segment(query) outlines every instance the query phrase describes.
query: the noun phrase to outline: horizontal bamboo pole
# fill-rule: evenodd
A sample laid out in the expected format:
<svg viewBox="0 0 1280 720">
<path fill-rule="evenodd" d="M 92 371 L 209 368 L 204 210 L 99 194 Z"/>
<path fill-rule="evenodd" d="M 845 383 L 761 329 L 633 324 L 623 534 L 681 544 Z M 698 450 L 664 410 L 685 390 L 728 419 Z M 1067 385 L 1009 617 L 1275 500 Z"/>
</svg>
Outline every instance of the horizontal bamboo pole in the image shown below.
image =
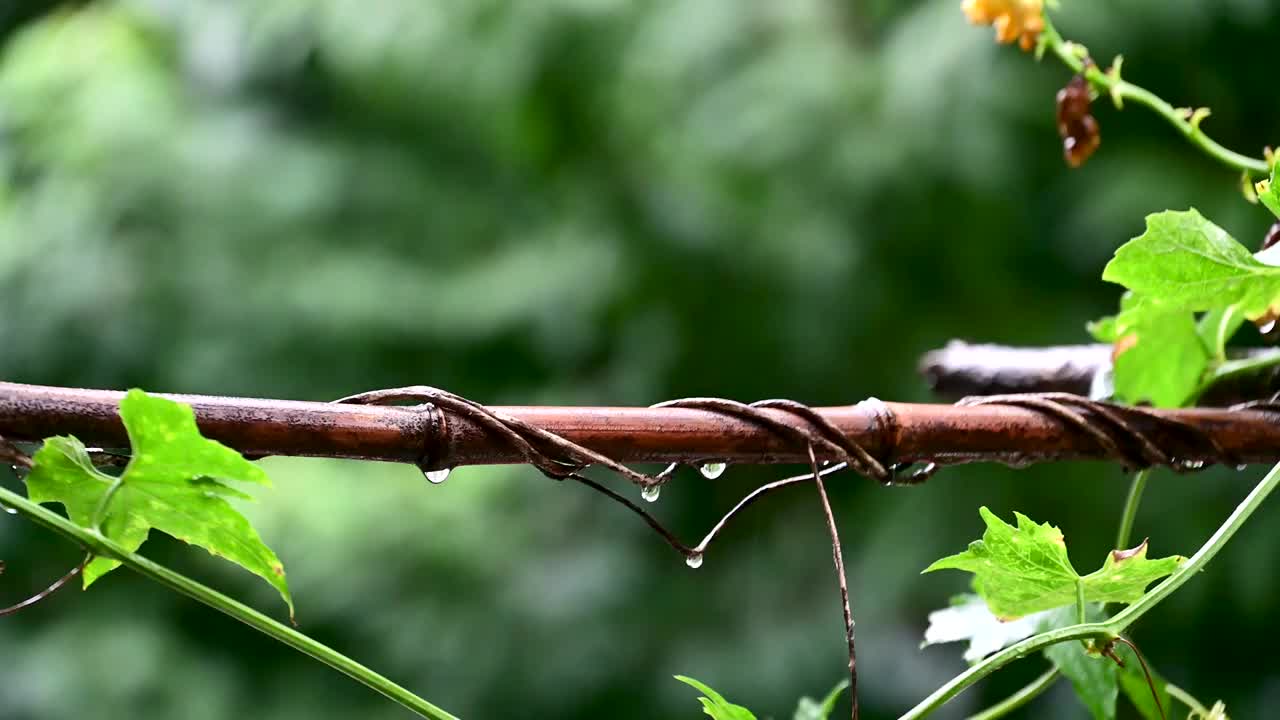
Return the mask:
<svg viewBox="0 0 1280 720">
<path fill-rule="evenodd" d="M 203 433 L 249 455 L 292 455 L 411 462 L 434 468 L 523 462 L 519 452 L 466 416 L 425 412 L 411 407 L 372 406 L 195 395 L 162 395 L 192 406 Z M 815 409 L 840 431 L 886 463 L 924 461 L 943 463 L 990 461 L 1014 464 L 1077 459 L 1108 459 L 1108 453 L 1095 438 L 1038 410 L 1001 405 L 965 406 L 876 402 Z M 712 460 L 752 464 L 807 462 L 807 448 L 750 421 L 708 411 L 682 408 L 501 406 L 489 409 L 528 422 L 621 462 L 696 462 Z M 1197 408 L 1136 413 L 1131 425 L 1181 464 L 1224 462 L 1280 462 L 1280 421 L 1268 411 Z M 54 435 L 75 435 L 87 444 L 106 447 L 128 447 L 117 409 L 123 392 L 41 386 L 0 382 L 0 436 L 27 442 Z M 766 411 L 785 422 L 795 419 L 780 411 Z"/>
</svg>

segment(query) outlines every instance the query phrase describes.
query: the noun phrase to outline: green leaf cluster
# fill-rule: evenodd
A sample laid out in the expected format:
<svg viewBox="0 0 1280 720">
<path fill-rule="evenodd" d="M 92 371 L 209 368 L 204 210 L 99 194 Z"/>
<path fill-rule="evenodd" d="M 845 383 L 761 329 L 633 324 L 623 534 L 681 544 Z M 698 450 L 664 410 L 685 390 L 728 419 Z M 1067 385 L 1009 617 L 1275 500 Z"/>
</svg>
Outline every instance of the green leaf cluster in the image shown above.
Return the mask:
<svg viewBox="0 0 1280 720">
<path fill-rule="evenodd" d="M 1098 340 L 1114 344 L 1116 397 L 1130 403 L 1148 402 L 1156 406 L 1175 407 L 1190 404 L 1215 378 L 1214 371 L 1226 363 L 1225 344 L 1245 320 L 1265 325 L 1280 315 L 1280 250 L 1273 248 L 1254 254 L 1193 208 L 1185 211 L 1167 211 L 1147 216 L 1145 232 L 1119 248 L 1104 270 L 1103 279 L 1120 284 L 1129 290 L 1122 298 L 1119 313 L 1090 324 L 1089 331 Z M 1280 188 L 1273 179 L 1258 184 L 1260 200 L 1280 218 Z"/>
<path fill-rule="evenodd" d="M 279 593 L 293 615 L 293 604 L 282 564 L 245 517 L 228 502 L 228 498 L 247 500 L 252 497 L 224 483 L 228 480 L 270 486 L 266 472 L 230 448 L 200 435 L 191 407 L 133 389 L 121 402 L 120 413 L 132 447 L 132 459 L 117 478 L 96 468 L 83 444 L 76 437 L 49 437 L 34 457 L 35 465 L 27 479 L 29 498 L 38 503 L 61 503 L 74 523 L 98 531 L 131 551 L 139 549 L 154 528 L 233 562 L 268 581 Z M 96 557 L 83 569 L 85 588 L 121 564 L 114 558 Z"/>
<path fill-rule="evenodd" d="M 1069 560 L 1063 534 L 1056 526 L 1036 523 L 1021 513 L 1015 513 L 1018 526 L 1009 525 L 984 506 L 979 511 L 987 527 L 982 539 L 972 542 L 966 551 L 935 561 L 924 572 L 946 569 L 958 569 L 974 573 L 974 588 L 997 617 L 1010 619 L 1075 603 L 1081 592 L 1085 602 L 1130 603 L 1140 598 L 1151 583 L 1172 573 L 1185 558 L 1172 556 L 1154 560 L 1148 559 L 1146 541 L 1131 550 L 1118 550 L 1110 553 L 1099 570 L 1084 576 L 1079 575 Z"/>
</svg>

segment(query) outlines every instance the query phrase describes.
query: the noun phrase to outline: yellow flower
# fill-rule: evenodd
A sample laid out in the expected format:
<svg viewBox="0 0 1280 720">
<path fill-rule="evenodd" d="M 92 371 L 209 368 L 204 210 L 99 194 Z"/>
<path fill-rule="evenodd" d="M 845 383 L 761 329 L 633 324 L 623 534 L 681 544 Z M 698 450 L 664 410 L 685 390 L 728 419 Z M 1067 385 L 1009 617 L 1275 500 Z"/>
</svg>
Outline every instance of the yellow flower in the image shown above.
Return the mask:
<svg viewBox="0 0 1280 720">
<path fill-rule="evenodd" d="M 978 24 L 990 24 L 995 27 L 997 43 L 1011 43 L 1017 40 L 1024 51 L 1029 50 L 1034 46 L 1039 35 L 1044 30 L 1043 9 L 1043 0 L 964 0 L 962 8 L 971 23 Z"/>
</svg>

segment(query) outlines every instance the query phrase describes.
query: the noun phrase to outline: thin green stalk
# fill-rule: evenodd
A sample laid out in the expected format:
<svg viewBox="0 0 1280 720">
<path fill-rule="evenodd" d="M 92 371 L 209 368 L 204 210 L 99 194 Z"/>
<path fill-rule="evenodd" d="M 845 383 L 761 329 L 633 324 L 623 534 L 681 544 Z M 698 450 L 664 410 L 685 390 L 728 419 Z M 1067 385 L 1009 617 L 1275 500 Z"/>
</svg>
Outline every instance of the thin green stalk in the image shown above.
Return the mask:
<svg viewBox="0 0 1280 720">
<path fill-rule="evenodd" d="M 1237 507 L 1223 524 L 1190 559 L 1180 565 L 1176 571 L 1149 592 L 1105 623 L 1119 633 L 1197 574 L 1226 544 L 1280 482 L 1280 464 L 1273 467 Z"/>
<path fill-rule="evenodd" d="M 1060 642 L 1097 638 L 1108 641 L 1117 637 L 1142 616 L 1200 572 L 1227 543 L 1280 482 L 1280 463 L 1270 470 L 1220 527 L 1190 559 L 1180 565 L 1176 571 L 1137 601 L 1105 622 L 1080 624 L 1049 631 L 1026 639 L 990 656 L 949 681 L 902 716 L 898 720 L 916 720 L 927 716 L 973 684 L 1009 663 Z"/>
<path fill-rule="evenodd" d="M 1208 379 L 1204 382 L 1205 389 L 1218 382 L 1256 373 L 1261 370 L 1280 364 L 1280 352 L 1273 353 L 1223 362 L 1216 367 Z"/>
<path fill-rule="evenodd" d="M 277 640 L 347 675 L 422 717 L 432 720 L 458 720 L 455 716 L 437 707 L 383 676 L 330 648 L 231 598 L 193 580 L 129 551 L 97 532 L 82 527 L 10 490 L 0 487 L 0 501 L 32 520 L 76 542 L 93 554 L 117 559 L 125 566 L 146 577 L 232 617 Z"/>
<path fill-rule="evenodd" d="M 967 720 L 996 720 L 1022 707 L 1052 687 L 1058 678 L 1058 669 L 1051 668 L 1018 691 L 996 704 L 968 717 Z"/>
<path fill-rule="evenodd" d="M 1147 107 L 1166 119 L 1189 141 L 1211 157 L 1228 166 L 1246 172 L 1265 175 L 1271 170 L 1264 160 L 1248 156 L 1229 150 L 1207 136 L 1199 127 L 1199 122 L 1193 122 L 1170 104 L 1148 90 L 1118 78 L 1118 73 L 1111 76 L 1092 64 L 1086 69 L 1083 59 L 1074 51 L 1078 46 L 1064 40 L 1053 25 L 1046 12 L 1042 39 L 1060 60 L 1077 73 L 1083 73 L 1095 88 L 1106 91 L 1119 106 L 1126 99 Z"/>
<path fill-rule="evenodd" d="M 1143 469 L 1134 474 L 1123 510 L 1115 544 L 1115 549 L 1124 549 L 1128 548 L 1131 538 L 1135 517 L 1151 472 L 1151 469 Z"/>
<path fill-rule="evenodd" d="M 1085 624 L 1087 621 L 1086 612 L 1087 608 L 1085 600 L 1085 587 L 1083 579 L 1078 579 L 1076 583 L 1076 593 L 1077 599 L 1076 604 L 1077 624 Z"/>
<path fill-rule="evenodd" d="M 916 706 L 901 716 L 898 720 L 916 720 L 927 716 L 975 683 L 1008 664 L 1061 642 L 1094 638 L 1108 642 L 1117 635 L 1107 623 L 1087 623 L 1051 630 L 1018 642 L 986 658 L 940 687 Z"/>
<path fill-rule="evenodd" d="M 1177 700 L 1202 717 L 1208 716 L 1209 710 L 1195 698 L 1181 688 L 1170 683 L 1166 685 L 1166 692 L 1173 698 Z"/>
</svg>

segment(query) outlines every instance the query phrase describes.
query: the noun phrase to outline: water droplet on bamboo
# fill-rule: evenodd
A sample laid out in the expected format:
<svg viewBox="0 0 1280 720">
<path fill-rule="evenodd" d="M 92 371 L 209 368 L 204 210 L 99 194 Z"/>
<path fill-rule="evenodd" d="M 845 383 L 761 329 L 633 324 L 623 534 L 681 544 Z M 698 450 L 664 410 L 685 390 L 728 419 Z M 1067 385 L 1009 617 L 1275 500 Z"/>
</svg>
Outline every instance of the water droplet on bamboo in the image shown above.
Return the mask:
<svg viewBox="0 0 1280 720">
<path fill-rule="evenodd" d="M 938 471 L 938 464 L 930 462 L 922 467 L 914 471 L 910 477 L 911 482 L 916 483 L 923 482 L 931 478 Z"/>
<path fill-rule="evenodd" d="M 641 498 L 650 503 L 656 502 L 659 498 L 661 493 L 661 485 L 654 484 L 641 489 Z"/>
<path fill-rule="evenodd" d="M 722 475 L 725 471 L 727 467 L 726 463 L 722 462 L 710 462 L 702 464 L 699 468 L 699 471 L 705 478 L 714 480 Z"/>
<path fill-rule="evenodd" d="M 449 476 L 451 472 L 451 468 L 440 468 L 442 469 L 430 470 L 424 470 L 424 475 L 429 483 L 436 485 L 443 483 Z"/>
<path fill-rule="evenodd" d="M 699 552 L 694 552 L 686 555 L 686 565 L 692 569 L 696 569 L 701 567 L 703 563 L 703 554 Z"/>
</svg>

